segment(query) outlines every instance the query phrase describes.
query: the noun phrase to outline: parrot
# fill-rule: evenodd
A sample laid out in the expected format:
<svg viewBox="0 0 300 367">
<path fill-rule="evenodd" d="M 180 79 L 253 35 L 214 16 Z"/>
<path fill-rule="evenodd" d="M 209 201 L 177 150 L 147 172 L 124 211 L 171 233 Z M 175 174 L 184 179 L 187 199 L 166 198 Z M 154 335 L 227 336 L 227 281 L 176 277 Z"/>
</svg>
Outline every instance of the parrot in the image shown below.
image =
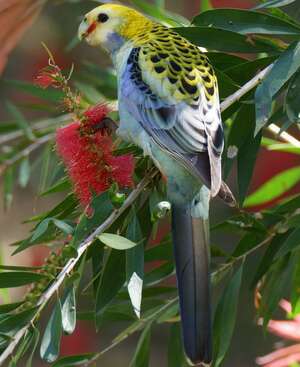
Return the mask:
<svg viewBox="0 0 300 367">
<path fill-rule="evenodd" d="M 144 154 L 150 156 L 159 170 L 166 179 L 168 199 L 172 207 L 171 212 L 172 234 L 178 291 L 184 350 L 188 361 L 192 365 L 200 364 L 210 367 L 212 359 L 211 304 L 209 233 L 209 206 L 211 198 L 218 196 L 230 206 L 236 206 L 234 196 L 222 178 L 221 169 L 221 159 L 224 143 L 224 139 L 216 75 L 205 53 L 173 29 L 161 24 L 132 8 L 123 5 L 106 3 L 97 7 L 86 14 L 79 26 L 78 35 L 79 39 L 84 40 L 91 46 L 105 49 L 110 56 L 117 75 L 119 116 L 120 121 L 117 133 L 119 137 L 142 148 Z"/>
</svg>

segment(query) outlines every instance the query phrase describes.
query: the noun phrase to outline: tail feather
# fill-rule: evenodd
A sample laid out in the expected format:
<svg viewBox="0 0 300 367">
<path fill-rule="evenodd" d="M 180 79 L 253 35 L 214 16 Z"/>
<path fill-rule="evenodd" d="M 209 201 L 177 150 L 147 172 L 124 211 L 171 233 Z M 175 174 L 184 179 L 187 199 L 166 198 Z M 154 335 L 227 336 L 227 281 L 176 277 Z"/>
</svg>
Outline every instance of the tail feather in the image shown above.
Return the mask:
<svg viewBox="0 0 300 367">
<path fill-rule="evenodd" d="M 186 354 L 189 360 L 194 364 L 202 362 L 208 364 L 212 361 L 211 321 L 210 288 L 209 261 L 209 244 L 208 221 L 201 218 L 193 218 L 189 209 L 174 205 L 172 207 L 172 229 L 175 259 L 182 325 L 183 339 Z"/>
</svg>

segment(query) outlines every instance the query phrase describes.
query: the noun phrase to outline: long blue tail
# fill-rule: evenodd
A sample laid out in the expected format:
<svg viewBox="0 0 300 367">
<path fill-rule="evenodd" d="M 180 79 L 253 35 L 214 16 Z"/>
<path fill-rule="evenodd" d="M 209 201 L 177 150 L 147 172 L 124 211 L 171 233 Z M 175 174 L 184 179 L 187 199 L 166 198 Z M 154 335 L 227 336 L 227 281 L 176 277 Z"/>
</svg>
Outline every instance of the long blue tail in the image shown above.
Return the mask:
<svg viewBox="0 0 300 367">
<path fill-rule="evenodd" d="M 183 340 L 186 355 L 193 364 L 204 363 L 209 365 L 212 359 L 211 313 L 210 295 L 209 248 L 209 235 L 208 220 L 201 218 L 196 218 L 192 217 L 190 209 L 176 205 L 172 205 L 172 229 L 177 279 L 179 293 L 180 309 L 182 325 Z"/>
</svg>

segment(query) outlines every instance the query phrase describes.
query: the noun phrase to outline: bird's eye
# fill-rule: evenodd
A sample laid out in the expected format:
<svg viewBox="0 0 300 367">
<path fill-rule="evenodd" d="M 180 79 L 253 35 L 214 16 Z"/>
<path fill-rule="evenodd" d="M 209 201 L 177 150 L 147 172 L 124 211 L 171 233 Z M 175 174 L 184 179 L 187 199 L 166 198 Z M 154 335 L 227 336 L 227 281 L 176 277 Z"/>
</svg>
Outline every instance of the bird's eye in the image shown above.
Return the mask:
<svg viewBox="0 0 300 367">
<path fill-rule="evenodd" d="M 109 18 L 107 14 L 101 13 L 98 15 L 98 21 L 102 23 L 106 22 Z"/>
</svg>

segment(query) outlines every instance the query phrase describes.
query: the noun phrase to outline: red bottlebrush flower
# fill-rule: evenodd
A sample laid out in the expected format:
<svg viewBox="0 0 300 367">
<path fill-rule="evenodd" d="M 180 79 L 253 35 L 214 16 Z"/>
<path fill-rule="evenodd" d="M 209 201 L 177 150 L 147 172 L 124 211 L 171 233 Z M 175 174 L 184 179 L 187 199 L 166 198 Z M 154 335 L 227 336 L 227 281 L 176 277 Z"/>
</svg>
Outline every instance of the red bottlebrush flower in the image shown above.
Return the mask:
<svg viewBox="0 0 300 367">
<path fill-rule="evenodd" d="M 88 109 L 84 112 L 84 116 L 87 120 L 89 125 L 91 126 L 100 122 L 104 119 L 109 111 L 108 107 L 107 106 L 102 104 L 98 104 L 98 105 L 93 106 Z"/>
<path fill-rule="evenodd" d="M 56 135 L 57 151 L 62 158 L 66 166 L 71 179 L 74 185 L 74 190 L 83 205 L 89 204 L 91 200 L 93 191 L 98 194 L 105 191 L 115 182 L 121 187 L 130 187 L 133 183 L 132 176 L 134 167 L 132 155 L 113 156 L 113 142 L 111 138 L 104 129 L 98 129 L 95 123 L 100 123 L 106 115 L 108 110 L 106 106 L 96 106 L 94 112 L 91 108 L 84 114 L 85 118 L 82 122 L 74 122 L 65 127 L 58 129 Z"/>
<path fill-rule="evenodd" d="M 52 75 L 41 71 L 39 75 L 35 78 L 35 84 L 44 89 L 48 89 L 47 88 L 55 83 L 57 83 L 56 82 Z"/>
</svg>

